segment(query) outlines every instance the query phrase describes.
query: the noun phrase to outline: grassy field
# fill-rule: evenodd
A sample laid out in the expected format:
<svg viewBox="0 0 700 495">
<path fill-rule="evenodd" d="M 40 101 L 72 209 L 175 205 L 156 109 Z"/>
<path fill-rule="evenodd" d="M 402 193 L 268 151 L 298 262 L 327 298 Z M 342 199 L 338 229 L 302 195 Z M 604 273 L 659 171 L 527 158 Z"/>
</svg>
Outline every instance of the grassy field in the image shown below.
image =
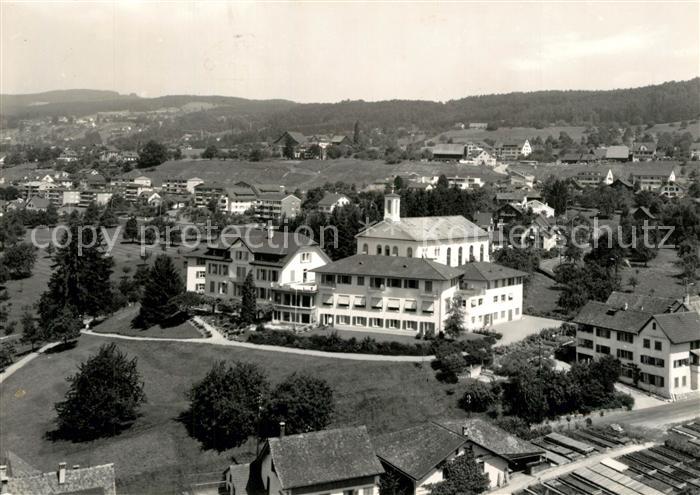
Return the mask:
<svg viewBox="0 0 700 495">
<path fill-rule="evenodd" d="M 139 312 L 139 303 L 135 305 L 121 309 L 105 321 L 99 323 L 92 328 L 95 332 L 108 334 L 112 333 L 129 336 L 156 338 L 186 339 L 193 338 L 199 338 L 203 336 L 187 321 L 180 324 L 169 327 L 163 328 L 158 325 L 145 329 L 141 329 L 132 327 L 131 322 Z"/>
<path fill-rule="evenodd" d="M 458 143 L 473 141 L 480 141 L 488 138 L 498 141 L 521 140 L 529 139 L 539 136 L 544 140 L 551 135 L 553 138 L 557 139 L 562 131 L 567 133 L 574 141 L 579 142 L 586 128 L 585 126 L 554 126 L 538 129 L 529 127 L 501 128 L 492 131 L 488 131 L 484 129 L 455 129 L 441 133 L 429 139 L 438 144 L 441 135 Z"/>
<path fill-rule="evenodd" d="M 432 370 L 428 364 L 355 362 L 190 343 L 115 341 L 128 355 L 138 357 L 138 366 L 144 378 L 148 402 L 143 409 L 143 415 L 131 429 L 114 438 L 99 440 L 83 444 L 46 440 L 45 433 L 53 429 L 54 403 L 61 399 L 67 388 L 64 378 L 74 373 L 77 365 L 111 339 L 83 336 L 76 348 L 56 354 L 42 355 L 5 381 L 0 388 L 0 440 L 3 450 L 10 450 L 41 468 L 51 470 L 59 461 L 84 465 L 115 462 L 121 493 L 170 493 L 182 488 L 193 473 L 222 471 L 231 460 L 246 461 L 254 455 L 256 445 L 252 442 L 242 448 L 220 454 L 202 450 L 197 442 L 190 438 L 177 418 L 187 407 L 186 392 L 195 380 L 199 380 L 216 360 L 243 360 L 257 363 L 267 371 L 274 384 L 289 373 L 301 370 L 327 380 L 335 391 L 336 411 L 332 426 L 367 424 L 372 434 L 393 430 L 430 419 L 463 416 L 456 407 L 457 396 L 445 393 L 459 386 L 446 386 L 436 381 Z"/>
<path fill-rule="evenodd" d="M 638 294 L 652 295 L 659 297 L 680 298 L 685 295 L 685 288 L 682 277 L 680 277 L 681 271 L 675 264 L 678 259 L 675 249 L 666 248 L 658 251 L 657 257 L 648 263 L 648 268 L 641 265 L 637 265 L 623 268 L 620 273 L 623 289 Z M 634 290 L 627 284 L 631 276 L 636 277 L 639 283 Z"/>
<path fill-rule="evenodd" d="M 558 310 L 557 301 L 561 292 L 557 287 L 556 282 L 548 277 L 538 272 L 531 274 L 529 285 L 527 288 L 523 304 L 523 313 L 528 314 L 541 315 L 554 313 Z"/>
</svg>

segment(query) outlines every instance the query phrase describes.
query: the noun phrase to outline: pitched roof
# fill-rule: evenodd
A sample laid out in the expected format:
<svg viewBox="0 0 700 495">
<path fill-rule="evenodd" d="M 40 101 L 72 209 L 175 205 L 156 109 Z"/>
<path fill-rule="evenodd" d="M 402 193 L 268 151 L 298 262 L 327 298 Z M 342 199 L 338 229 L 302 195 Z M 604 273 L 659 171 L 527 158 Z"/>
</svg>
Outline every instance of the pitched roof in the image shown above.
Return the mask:
<svg viewBox="0 0 700 495">
<path fill-rule="evenodd" d="M 606 149 L 605 157 L 609 159 L 628 159 L 630 151 L 628 147 L 623 145 L 617 146 L 611 146 Z"/>
<path fill-rule="evenodd" d="M 465 147 L 465 145 L 463 144 L 443 143 L 445 144 L 438 144 L 431 148 L 432 154 L 435 155 L 441 154 L 458 155 L 463 155 Z"/>
<path fill-rule="evenodd" d="M 292 254 L 302 247 L 314 246 L 317 243 L 307 236 L 294 232 L 273 230 L 272 234 L 265 229 L 253 228 L 245 228 L 234 232 L 230 235 L 224 235 L 217 248 L 227 248 L 238 242 L 244 243 L 250 251 L 254 253 L 278 255 L 282 256 Z"/>
<path fill-rule="evenodd" d="M 459 267 L 463 270 L 465 280 L 476 280 L 485 281 L 498 280 L 506 278 L 529 276 L 527 273 L 511 268 L 494 263 L 486 262 L 471 262 Z"/>
<path fill-rule="evenodd" d="M 573 321 L 574 323 L 583 324 L 619 331 L 634 333 L 638 333 L 651 317 L 649 313 L 632 309 L 622 310 L 597 301 L 589 301 L 579 312 Z"/>
<path fill-rule="evenodd" d="M 651 314 L 659 314 L 673 311 L 679 307 L 681 303 L 675 299 L 671 298 L 654 297 L 646 295 L 625 293 L 618 291 L 613 291 L 604 304 L 617 308 L 624 308 L 626 304 L 628 309 L 642 311 Z"/>
<path fill-rule="evenodd" d="M 403 217 L 397 222 L 383 220 L 371 226 L 359 233 L 357 237 L 412 240 L 417 241 L 427 241 L 463 238 L 477 239 L 487 236 L 487 232 L 460 215 L 455 216 L 413 217 Z"/>
<path fill-rule="evenodd" d="M 656 218 L 647 207 L 643 206 L 642 207 L 634 208 L 630 210 L 630 214 L 634 216 L 637 212 L 641 212 L 642 213 L 647 217 L 651 219 L 655 219 Z"/>
<path fill-rule="evenodd" d="M 462 268 L 451 267 L 428 259 L 364 254 L 356 254 L 333 262 L 312 270 L 317 273 L 346 274 L 420 279 L 425 280 L 450 280 L 461 276 Z"/>
<path fill-rule="evenodd" d="M 444 426 L 492 452 L 510 459 L 524 456 L 525 455 L 536 455 L 544 452 L 543 449 L 536 446 L 511 434 L 499 427 L 483 419 L 477 418 L 471 418 L 467 419 L 444 421 L 440 423 Z"/>
<path fill-rule="evenodd" d="M 657 146 L 655 142 L 641 142 L 637 143 L 633 143 L 633 150 L 636 151 L 640 151 L 643 146 L 647 150 L 645 151 L 649 151 L 653 152 L 656 151 Z"/>
<path fill-rule="evenodd" d="M 667 313 L 653 316 L 654 318 L 671 342 L 677 344 L 685 343 L 697 340 L 700 341 L 700 314 L 693 312 L 679 312 L 677 313 Z"/>
<path fill-rule="evenodd" d="M 441 425 L 430 422 L 375 437 L 373 441 L 378 458 L 415 480 L 421 480 L 467 442 L 466 438 Z"/>
<path fill-rule="evenodd" d="M 287 198 L 291 196 L 298 199 L 294 194 L 281 192 L 269 192 L 267 193 L 263 193 L 258 195 L 257 197 L 259 200 L 280 201 Z"/>
<path fill-rule="evenodd" d="M 481 227 L 485 225 L 491 225 L 493 222 L 493 212 L 481 212 L 477 211 L 477 212 L 473 214 L 474 222 Z"/>
<path fill-rule="evenodd" d="M 281 135 L 273 144 L 276 144 L 282 141 L 286 136 L 290 136 L 297 144 L 303 144 L 307 142 L 307 137 L 300 132 L 294 131 L 287 131 Z"/>
<path fill-rule="evenodd" d="M 323 197 L 318 203 L 319 206 L 324 206 L 329 207 L 335 204 L 339 200 L 343 198 L 348 198 L 344 194 L 332 193 L 326 193 Z"/>
<path fill-rule="evenodd" d="M 659 176 L 665 178 L 669 177 L 671 173 L 677 170 L 678 166 L 678 162 L 666 161 L 656 161 L 654 162 L 644 162 L 636 163 L 631 169 L 631 176 L 633 177 L 643 175 Z"/>
<path fill-rule="evenodd" d="M 328 430 L 268 439 L 269 450 L 283 490 L 383 474 L 384 470 L 376 457 L 365 426 L 359 427 Z"/>
</svg>

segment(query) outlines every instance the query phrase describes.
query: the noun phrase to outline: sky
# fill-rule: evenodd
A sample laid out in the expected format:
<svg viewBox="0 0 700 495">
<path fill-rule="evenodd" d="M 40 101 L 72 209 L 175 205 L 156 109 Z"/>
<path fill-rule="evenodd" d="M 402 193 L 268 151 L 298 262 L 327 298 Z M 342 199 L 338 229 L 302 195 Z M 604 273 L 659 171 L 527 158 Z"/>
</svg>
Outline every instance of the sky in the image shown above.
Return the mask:
<svg viewBox="0 0 700 495">
<path fill-rule="evenodd" d="M 150 97 L 171 94 L 226 95 L 257 99 L 282 98 L 302 102 L 333 102 L 343 100 L 419 99 L 445 101 L 473 95 L 549 89 L 606 89 L 642 86 L 700 76 L 700 0 L 688 2 L 519 2 L 515 3 L 307 2 L 281 3 L 179 1 L 161 2 L 18 2 L 0 2 L 0 93 L 11 94 L 75 88 L 104 89 Z"/>
</svg>

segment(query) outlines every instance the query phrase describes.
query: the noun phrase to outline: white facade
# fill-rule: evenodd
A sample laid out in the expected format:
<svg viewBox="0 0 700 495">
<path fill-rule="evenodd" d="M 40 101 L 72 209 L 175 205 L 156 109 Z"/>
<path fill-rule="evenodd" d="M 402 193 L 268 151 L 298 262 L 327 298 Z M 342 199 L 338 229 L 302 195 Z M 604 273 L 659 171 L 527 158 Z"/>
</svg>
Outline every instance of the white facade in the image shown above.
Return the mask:
<svg viewBox="0 0 700 495">
<path fill-rule="evenodd" d="M 76 205 L 80 203 L 80 191 L 76 190 L 64 190 L 62 193 L 62 201 L 61 205 L 71 205 L 76 204 Z"/>
<path fill-rule="evenodd" d="M 555 215 L 555 210 L 546 203 L 544 203 L 538 200 L 530 200 L 525 203 L 525 209 L 531 209 L 534 214 L 539 214 L 547 218 L 553 218 Z"/>
<path fill-rule="evenodd" d="M 467 330 L 477 330 L 485 327 L 496 326 L 503 323 L 522 319 L 523 291 L 523 285 L 522 278 L 511 277 L 504 279 L 487 281 L 479 280 L 467 280 L 463 279 L 462 284 L 463 289 L 460 293 L 464 310 L 464 325 Z"/>
<path fill-rule="evenodd" d="M 530 144 L 528 140 L 525 140 L 520 153 L 525 157 L 529 156 L 532 152 L 532 149 Z"/>
</svg>

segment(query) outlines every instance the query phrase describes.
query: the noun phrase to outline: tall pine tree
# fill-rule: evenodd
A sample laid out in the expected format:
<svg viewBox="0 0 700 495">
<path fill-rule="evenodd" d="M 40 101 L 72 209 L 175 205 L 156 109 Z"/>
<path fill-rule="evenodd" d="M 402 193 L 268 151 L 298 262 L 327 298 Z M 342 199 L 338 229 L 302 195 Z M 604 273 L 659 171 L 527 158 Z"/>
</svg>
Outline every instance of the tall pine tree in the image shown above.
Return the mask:
<svg viewBox="0 0 700 495">
<path fill-rule="evenodd" d="M 255 321 L 257 313 L 257 308 L 256 291 L 254 283 L 253 274 L 252 270 L 250 270 L 246 278 L 242 290 L 242 297 L 239 322 L 244 325 L 249 325 Z"/>
<path fill-rule="evenodd" d="M 66 311 L 80 317 L 101 315 L 109 311 L 112 306 L 112 292 L 110 281 L 113 264 L 112 258 L 106 255 L 103 239 L 99 230 L 83 224 L 79 217 L 74 216 L 69 220 L 68 229 L 53 257 L 54 262 L 52 274 L 48 284 L 48 289 L 41 295 L 38 307 L 39 318 L 42 328 L 48 328 L 53 320 Z"/>
<path fill-rule="evenodd" d="M 155 260 L 154 265 L 150 268 L 141 299 L 141 305 L 140 312 L 134 320 L 134 325 L 141 328 L 147 328 L 155 324 L 163 324 L 177 314 L 179 310 L 177 302 L 174 298 L 184 292 L 184 286 L 180 276 L 171 258 L 164 254 L 158 256 Z"/>
</svg>

